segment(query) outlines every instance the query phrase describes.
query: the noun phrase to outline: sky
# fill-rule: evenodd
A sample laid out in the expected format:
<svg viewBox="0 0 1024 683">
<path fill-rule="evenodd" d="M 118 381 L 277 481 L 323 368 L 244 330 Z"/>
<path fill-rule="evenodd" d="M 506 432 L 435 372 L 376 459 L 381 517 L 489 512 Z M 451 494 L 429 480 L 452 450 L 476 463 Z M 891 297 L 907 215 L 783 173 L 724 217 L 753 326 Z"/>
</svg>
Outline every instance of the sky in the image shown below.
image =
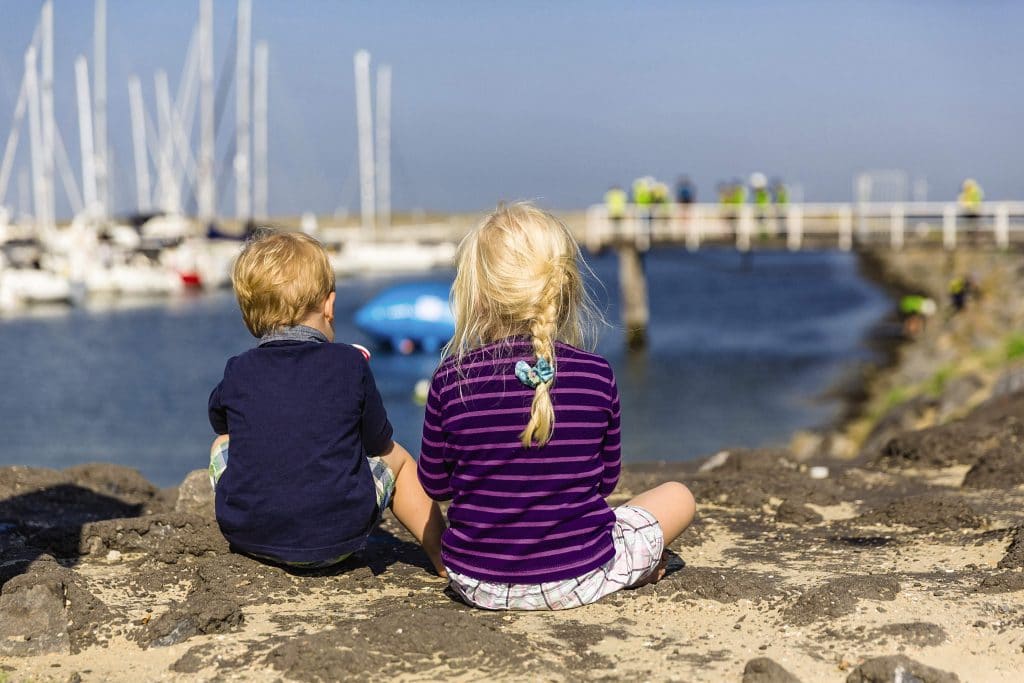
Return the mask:
<svg viewBox="0 0 1024 683">
<path fill-rule="evenodd" d="M 1024 199 L 1024 41 L 1024 3 L 931 1 L 628 2 L 370 2 L 253 0 L 253 36 L 269 43 L 270 213 L 358 211 L 353 53 L 362 47 L 393 69 L 393 194 L 395 210 L 478 211 L 503 200 L 531 199 L 554 209 L 580 208 L 599 200 L 609 185 L 650 173 L 671 183 L 683 172 L 695 179 L 700 200 L 713 200 L 715 183 L 760 171 L 799 186 L 807 201 L 849 201 L 855 174 L 871 169 L 898 169 L 927 182 L 929 200 L 953 199 L 964 177 L 976 177 L 989 198 Z M 129 74 L 141 76 L 150 117 L 155 117 L 153 73 L 165 68 L 175 92 L 199 2 L 108 0 L 110 135 L 115 167 L 115 204 L 121 211 L 134 209 L 135 193 L 127 89 Z M 55 0 L 55 103 L 57 122 L 75 168 L 79 168 L 73 62 L 78 53 L 92 58 L 92 0 Z M 0 141 L 7 138 L 28 43 L 42 2 L 0 0 Z M 233 42 L 235 2 L 216 0 L 214 25 L 218 73 Z M 233 135 L 233 92 L 218 139 L 220 162 Z M 23 144 L 5 204 L 18 204 L 17 171 L 29 164 Z M 234 213 L 231 181 L 219 189 L 220 211 Z M 67 215 L 67 202 L 61 199 L 57 213 Z"/>
</svg>

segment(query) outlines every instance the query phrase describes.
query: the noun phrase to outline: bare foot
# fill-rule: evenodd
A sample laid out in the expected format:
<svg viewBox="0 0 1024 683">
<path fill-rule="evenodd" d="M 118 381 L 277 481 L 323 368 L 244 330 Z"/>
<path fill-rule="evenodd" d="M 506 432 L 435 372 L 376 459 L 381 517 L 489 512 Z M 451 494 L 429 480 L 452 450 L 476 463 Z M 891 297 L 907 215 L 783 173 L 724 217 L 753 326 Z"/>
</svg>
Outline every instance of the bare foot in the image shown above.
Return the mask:
<svg viewBox="0 0 1024 683">
<path fill-rule="evenodd" d="M 662 555 L 658 563 L 652 572 L 630 587 L 637 588 L 650 584 L 658 583 L 665 575 L 669 556 L 667 551 L 663 551 Z"/>
</svg>

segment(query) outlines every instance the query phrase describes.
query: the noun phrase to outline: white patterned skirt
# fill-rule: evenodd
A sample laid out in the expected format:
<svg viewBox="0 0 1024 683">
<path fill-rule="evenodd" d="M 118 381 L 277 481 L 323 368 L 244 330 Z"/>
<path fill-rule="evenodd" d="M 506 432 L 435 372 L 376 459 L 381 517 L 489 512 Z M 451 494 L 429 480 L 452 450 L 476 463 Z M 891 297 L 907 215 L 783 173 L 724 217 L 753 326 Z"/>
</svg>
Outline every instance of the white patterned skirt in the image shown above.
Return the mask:
<svg viewBox="0 0 1024 683">
<path fill-rule="evenodd" d="M 635 506 L 621 506 L 614 509 L 616 523 L 613 529 L 614 557 L 603 565 L 579 577 L 537 584 L 522 584 L 489 582 L 472 578 L 448 568 L 449 585 L 465 602 L 476 607 L 495 610 L 555 610 L 568 609 L 592 603 L 616 591 L 636 585 L 648 577 L 658 567 L 664 548 L 664 537 L 659 524 L 651 512 Z"/>
</svg>

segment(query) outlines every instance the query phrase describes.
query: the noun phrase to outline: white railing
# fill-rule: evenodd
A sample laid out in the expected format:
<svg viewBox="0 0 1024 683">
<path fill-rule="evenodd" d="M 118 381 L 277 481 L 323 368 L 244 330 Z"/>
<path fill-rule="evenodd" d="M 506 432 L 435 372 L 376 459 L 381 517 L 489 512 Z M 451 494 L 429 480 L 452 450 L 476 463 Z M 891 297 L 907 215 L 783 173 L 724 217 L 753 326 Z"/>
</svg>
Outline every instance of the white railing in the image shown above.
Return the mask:
<svg viewBox="0 0 1024 683">
<path fill-rule="evenodd" d="M 775 206 L 704 204 L 669 204 L 643 207 L 628 204 L 620 217 L 610 217 L 606 204 L 594 205 L 587 210 L 584 243 L 593 251 L 610 244 L 631 243 L 644 251 L 654 243 L 677 243 L 695 251 L 704 242 L 732 242 L 742 251 L 750 250 L 755 239 L 784 239 L 789 250 L 798 250 L 809 238 L 817 243 L 832 241 L 842 250 L 850 250 L 854 245 L 887 243 L 894 249 L 901 249 L 909 239 L 940 241 L 945 249 L 954 249 L 961 236 L 989 240 L 1000 248 L 1007 248 L 1014 239 L 1024 240 L 1024 201 L 983 202 L 971 212 L 953 202 L 804 203 Z"/>
</svg>

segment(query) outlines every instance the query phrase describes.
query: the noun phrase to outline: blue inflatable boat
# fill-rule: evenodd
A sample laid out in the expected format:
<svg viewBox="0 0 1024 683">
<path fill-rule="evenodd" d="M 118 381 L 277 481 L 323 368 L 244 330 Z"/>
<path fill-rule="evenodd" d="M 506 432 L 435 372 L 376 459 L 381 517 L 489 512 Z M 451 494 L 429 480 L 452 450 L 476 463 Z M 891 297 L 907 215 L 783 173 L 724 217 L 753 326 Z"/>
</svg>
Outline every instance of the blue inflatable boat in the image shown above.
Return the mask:
<svg viewBox="0 0 1024 683">
<path fill-rule="evenodd" d="M 380 344 L 403 353 L 410 353 L 417 349 L 432 352 L 440 350 L 454 334 L 455 321 L 449 305 L 450 285 L 434 282 L 422 282 L 398 285 L 382 292 L 357 311 L 355 315 L 355 325 Z"/>
</svg>

